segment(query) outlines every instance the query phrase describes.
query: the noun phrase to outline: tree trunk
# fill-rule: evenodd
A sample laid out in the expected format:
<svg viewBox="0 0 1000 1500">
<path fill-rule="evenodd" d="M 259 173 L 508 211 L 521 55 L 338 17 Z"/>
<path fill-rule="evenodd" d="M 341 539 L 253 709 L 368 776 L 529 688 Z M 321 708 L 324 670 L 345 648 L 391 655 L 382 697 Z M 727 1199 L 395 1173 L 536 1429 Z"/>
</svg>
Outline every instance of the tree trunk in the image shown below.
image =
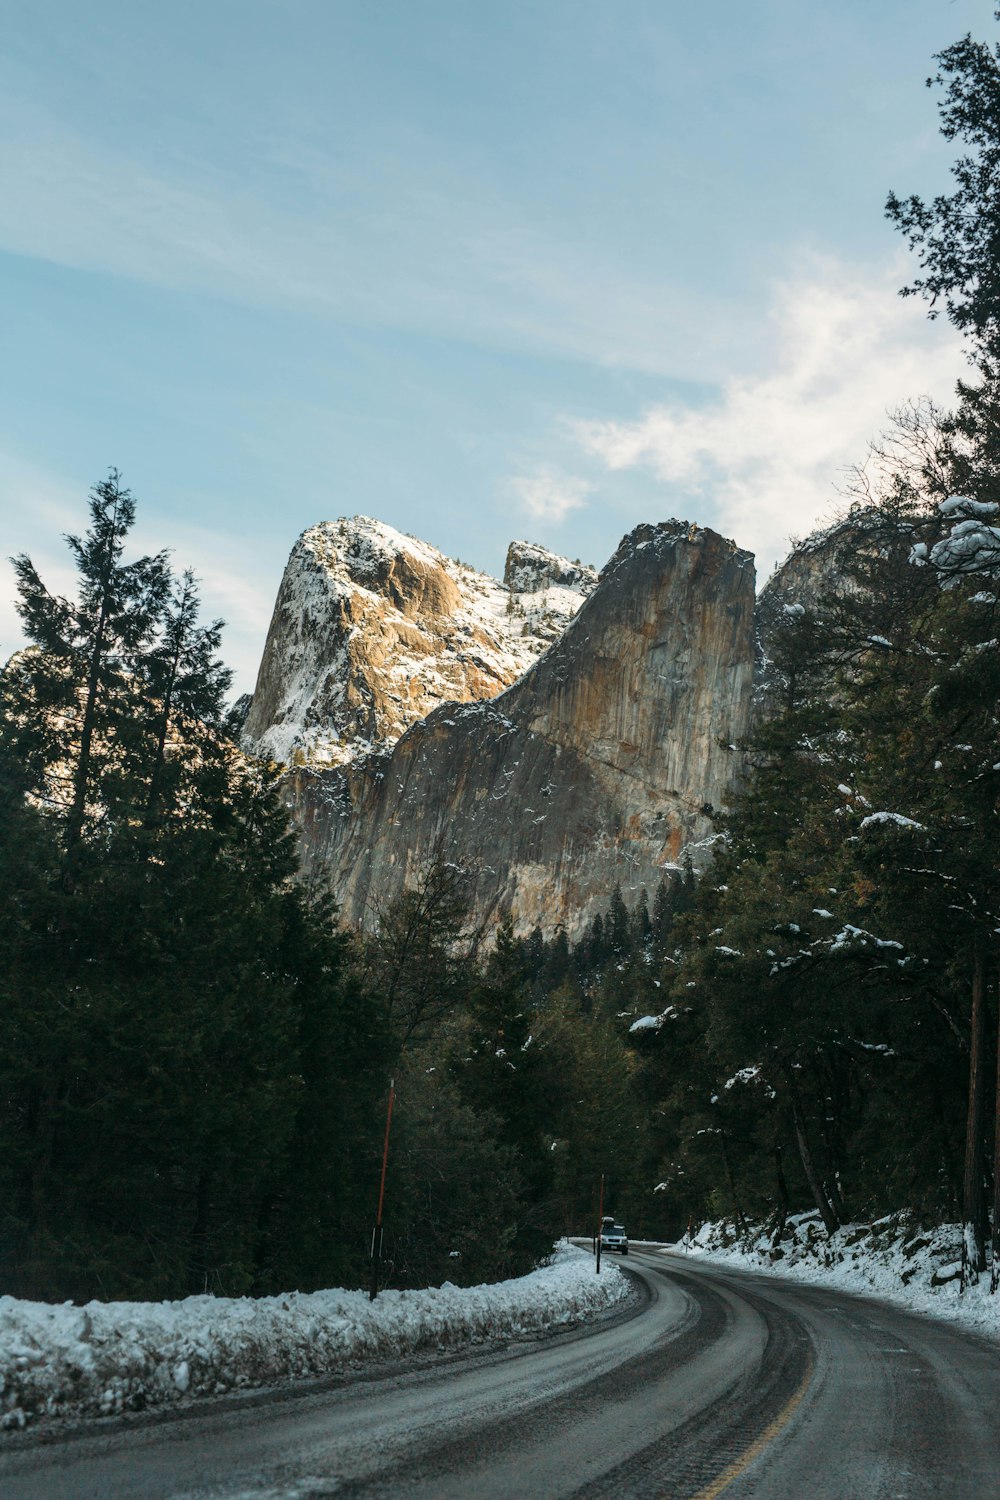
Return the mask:
<svg viewBox="0 0 1000 1500">
<path fill-rule="evenodd" d="M 840 1225 L 836 1212 L 821 1184 L 806 1136 L 804 1120 L 799 1102 L 795 1098 L 792 1105 L 792 1111 L 797 1143 L 802 1166 L 816 1205 L 828 1234 L 832 1235 Z"/>
<path fill-rule="evenodd" d="M 778 1202 L 771 1233 L 772 1243 L 776 1244 L 786 1226 L 790 1204 L 789 1193 L 783 1167 L 782 1148 L 779 1144 L 773 1151 Z"/>
<path fill-rule="evenodd" d="M 727 1146 L 725 1132 L 720 1132 L 720 1140 L 724 1164 L 731 1192 L 736 1220 L 741 1235 L 745 1237 L 748 1233 L 748 1228 L 742 1211 L 735 1179 Z"/>
<path fill-rule="evenodd" d="M 818 1062 L 813 1065 L 821 1117 L 825 1170 L 822 1184 L 824 1195 L 831 1205 L 840 1225 L 848 1222 L 848 1212 L 842 1188 L 840 1167 L 844 1157 L 842 1138 L 842 1124 L 849 1106 L 849 1082 L 834 1058 L 829 1058 L 822 1067 Z"/>
<path fill-rule="evenodd" d="M 169 677 L 162 691 L 162 702 L 159 720 L 156 750 L 151 774 L 144 820 L 145 831 L 153 830 L 158 814 L 162 780 L 165 763 L 165 749 L 168 736 L 173 708 L 173 696 L 180 668 L 181 645 L 178 640 L 170 665 Z"/>
<path fill-rule="evenodd" d="M 74 797 L 67 823 L 63 880 L 64 889 L 71 893 L 74 887 L 76 854 L 82 836 L 90 778 L 93 737 L 96 723 L 100 676 L 104 652 L 104 636 L 107 613 L 107 599 L 102 604 L 89 665 L 79 750 L 74 777 Z"/>
<path fill-rule="evenodd" d="M 210 1269 L 208 1262 L 209 1238 L 209 1221 L 211 1210 L 211 1190 L 214 1174 L 212 1166 L 204 1165 L 199 1173 L 195 1198 L 195 1217 L 190 1236 L 189 1263 L 189 1285 L 192 1295 L 208 1293 Z"/>
<path fill-rule="evenodd" d="M 966 1137 L 963 1182 L 963 1220 L 961 1288 L 975 1284 L 986 1267 L 984 1222 L 985 1214 L 984 1173 L 985 1163 L 984 1140 L 985 1106 L 985 1037 L 986 1015 L 985 992 L 985 965 L 982 940 L 977 936 L 974 943 L 971 1005 L 970 1056 Z"/>
<path fill-rule="evenodd" d="M 100 603 L 89 661 L 80 736 L 80 746 L 73 781 L 74 794 L 66 829 L 63 886 L 71 894 L 75 885 L 77 859 L 86 817 L 87 796 L 90 786 L 94 736 L 97 726 L 101 679 L 107 648 L 106 640 L 112 603 L 112 586 L 115 570 L 115 540 L 123 535 L 120 503 L 122 496 L 117 489 L 117 474 L 113 513 L 109 519 L 110 530 L 104 533 L 104 553 L 99 573 Z"/>
<path fill-rule="evenodd" d="M 1000 1284 L 1000 983 L 997 988 L 998 1006 L 998 1031 L 996 1052 L 995 1117 L 993 1171 L 993 1205 L 991 1242 L 992 1246 L 991 1293 L 995 1294 Z"/>
<path fill-rule="evenodd" d="M 143 823 L 144 831 L 149 832 L 155 827 L 159 806 L 162 775 L 165 762 L 165 749 L 169 726 L 169 719 L 171 707 L 169 694 L 165 702 L 159 725 L 156 749 L 150 779 Z"/>
<path fill-rule="evenodd" d="M 47 1248 L 46 1239 L 52 1224 L 52 1165 L 55 1151 L 60 1100 L 63 1092 L 63 1085 L 59 1076 L 51 1071 L 38 1088 L 32 1103 L 33 1124 L 27 1183 L 30 1276 L 37 1278 L 39 1265 L 45 1262 Z"/>
</svg>

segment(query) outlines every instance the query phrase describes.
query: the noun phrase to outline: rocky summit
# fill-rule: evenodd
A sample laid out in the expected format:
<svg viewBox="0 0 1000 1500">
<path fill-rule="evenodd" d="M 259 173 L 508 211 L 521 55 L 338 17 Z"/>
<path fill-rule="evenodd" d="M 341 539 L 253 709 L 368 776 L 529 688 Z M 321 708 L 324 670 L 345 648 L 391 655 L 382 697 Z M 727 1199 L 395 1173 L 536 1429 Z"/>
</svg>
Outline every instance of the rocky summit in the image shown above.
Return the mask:
<svg viewBox="0 0 1000 1500">
<path fill-rule="evenodd" d="M 418 540 L 370 518 L 360 516 L 314 526 L 295 543 L 283 576 L 243 734 L 246 750 L 290 765 L 320 767 L 343 764 L 393 745 L 406 730 L 442 703 L 477 701 L 494 697 L 519 678 L 563 630 L 596 583 L 596 571 L 527 543 L 511 543 L 503 584 Z"/>
<path fill-rule="evenodd" d="M 290 771 L 286 790 L 298 820 L 305 866 L 328 881 L 347 921 L 359 923 L 390 901 L 432 861 L 440 858 L 465 870 L 475 912 L 487 925 L 510 915 L 518 931 L 561 925 L 575 938 L 619 883 L 627 901 L 655 887 L 686 847 L 703 863 L 713 838 L 711 812 L 725 801 L 738 772 L 737 742 L 748 726 L 754 665 L 754 570 L 752 556 L 714 532 L 677 521 L 639 527 L 626 537 L 595 583 L 587 570 L 522 543 L 511 549 L 506 590 L 476 583 L 482 605 L 476 614 L 455 584 L 460 564 L 444 569 L 436 552 L 405 539 L 406 577 L 381 546 L 388 528 L 355 521 L 308 531 L 293 553 L 279 599 L 247 728 L 251 743 L 293 723 L 301 745 L 327 721 L 371 737 L 381 722 L 406 729 L 394 744 L 336 766 L 300 765 Z M 407 670 L 428 662 L 432 684 L 413 683 L 413 696 L 401 694 L 383 631 L 414 642 Z M 440 651 L 425 650 L 429 606 L 439 641 L 465 639 L 465 659 L 447 664 L 463 691 L 446 703 Z M 573 596 L 569 619 L 543 655 L 539 598 L 551 609 L 561 589 Z M 351 620 L 359 618 L 366 657 L 378 640 L 378 689 L 364 680 Z M 358 563 L 343 557 L 349 530 L 381 543 Z M 322 544 L 333 535 L 339 542 L 323 576 Z M 492 654 L 485 669 L 486 647 L 461 633 L 480 630 Z M 420 714 L 421 693 L 439 697 L 429 713 Z M 295 664 L 296 680 L 282 681 L 281 663 Z M 522 641 L 520 658 L 494 644 Z M 317 708 L 308 696 L 310 680 L 324 695 Z M 317 640 L 325 618 L 330 643 Z"/>
</svg>

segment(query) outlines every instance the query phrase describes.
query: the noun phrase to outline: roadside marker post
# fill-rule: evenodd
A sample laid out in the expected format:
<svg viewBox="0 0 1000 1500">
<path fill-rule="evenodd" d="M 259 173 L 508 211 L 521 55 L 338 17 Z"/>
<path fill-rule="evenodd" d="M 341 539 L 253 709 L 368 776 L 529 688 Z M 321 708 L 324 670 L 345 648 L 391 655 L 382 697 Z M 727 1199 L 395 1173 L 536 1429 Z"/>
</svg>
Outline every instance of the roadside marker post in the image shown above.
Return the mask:
<svg viewBox="0 0 1000 1500">
<path fill-rule="evenodd" d="M 382 1246 L 382 1220 L 390 1129 L 394 1099 L 394 1079 L 390 1079 L 389 1090 L 378 1202 L 376 1220 L 372 1235 L 371 1250 L 371 1270 L 370 1301 L 375 1301 L 378 1293 L 378 1278 Z"/>
<path fill-rule="evenodd" d="M 603 1224 L 604 1178 L 603 1172 L 600 1177 L 598 1222 L 597 1235 L 596 1266 L 596 1274 L 600 1275 L 601 1267 L 601 1243 Z"/>
</svg>

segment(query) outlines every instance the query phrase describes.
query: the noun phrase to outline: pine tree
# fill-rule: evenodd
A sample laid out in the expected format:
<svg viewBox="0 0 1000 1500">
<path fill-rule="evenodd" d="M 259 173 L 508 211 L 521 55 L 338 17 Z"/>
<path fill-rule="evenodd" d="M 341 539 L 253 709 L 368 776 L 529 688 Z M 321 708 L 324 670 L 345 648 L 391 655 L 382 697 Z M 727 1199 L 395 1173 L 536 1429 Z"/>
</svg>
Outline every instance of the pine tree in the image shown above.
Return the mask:
<svg viewBox="0 0 1000 1500">
<path fill-rule="evenodd" d="M 459 1037 L 451 1050 L 451 1067 L 464 1101 L 474 1109 L 490 1111 L 498 1121 L 498 1139 L 513 1151 L 526 1198 L 512 1247 L 522 1252 L 546 1250 L 559 1230 L 552 1197 L 551 1122 L 553 1081 L 544 1048 L 537 1042 L 538 1019 L 531 1002 L 534 956 L 514 937 L 509 919 L 497 930 L 495 946 L 469 994 Z"/>
<path fill-rule="evenodd" d="M 929 205 L 916 195 L 903 199 L 890 192 L 885 213 L 918 256 L 922 274 L 902 290 L 905 296 L 920 295 L 929 302 L 932 319 L 942 309 L 955 327 L 972 341 L 974 358 L 995 365 L 1000 354 L 1000 252 L 1000 43 L 991 47 L 967 35 L 935 56 L 939 71 L 928 83 L 944 91 L 938 106 L 941 133 L 946 140 L 966 143 L 970 153 L 959 157 L 952 169 L 957 189 L 952 195 L 940 194 Z"/>
<path fill-rule="evenodd" d="M 612 956 L 620 960 L 627 956 L 631 947 L 631 925 L 628 911 L 623 898 L 620 885 L 616 884 L 613 891 L 605 923 L 605 934 L 609 942 Z"/>
<path fill-rule="evenodd" d="M 632 914 L 631 929 L 633 946 L 643 953 L 649 946 L 652 935 L 652 923 L 650 917 L 647 890 L 643 888 Z"/>
<path fill-rule="evenodd" d="M 661 964 L 668 954 L 674 918 L 676 882 L 661 877 L 654 900 L 651 922 L 653 950 L 656 960 Z"/>
<path fill-rule="evenodd" d="M 384 996 L 390 1017 L 404 1048 L 427 1040 L 454 1009 L 466 991 L 482 935 L 470 922 L 468 901 L 460 872 L 441 859 L 433 859 L 398 899 L 373 911 L 375 920 L 364 950 L 364 982 Z"/>
<path fill-rule="evenodd" d="M 143 818 L 146 829 L 152 828 L 175 805 L 186 761 L 210 756 L 219 742 L 224 715 L 224 696 L 231 684 L 232 674 L 217 657 L 224 622 L 216 620 L 206 627 L 199 624 L 200 602 L 196 579 L 188 569 L 164 603 L 159 622 L 159 635 L 141 662 L 146 701 L 150 711 L 145 728 L 151 742 Z"/>
<path fill-rule="evenodd" d="M 126 564 L 122 553 L 135 506 L 113 474 L 91 499 L 91 529 L 84 541 L 70 540 L 80 568 L 80 599 L 73 603 L 48 594 L 28 558 L 18 560 L 22 611 L 35 643 L 0 674 L 0 936 L 6 949 L 0 989 L 8 1045 L 0 1053 L 0 1259 L 7 1288 L 35 1297 L 172 1296 L 203 1290 L 235 1292 L 333 1280 L 363 1264 L 363 1246 L 344 1234 L 361 1220 L 362 1194 L 348 1165 L 377 1134 L 374 1077 L 392 1053 L 383 1007 L 351 975 L 330 906 L 312 904 L 296 881 L 295 841 L 271 770 L 242 756 L 221 728 L 221 696 L 229 678 L 216 656 L 220 626 L 199 626 L 195 583 L 188 574 L 172 592 L 163 555 Z"/>
<path fill-rule="evenodd" d="M 17 607 L 27 636 L 36 648 L 28 679 L 21 684 L 31 695 L 18 706 L 8 704 L 8 735 L 20 729 L 34 738 L 32 762 L 39 762 L 38 715 L 47 717 L 42 794 L 50 792 L 52 780 L 65 781 L 65 804 L 63 880 L 68 890 L 75 884 L 85 830 L 122 811 L 108 797 L 116 767 L 121 770 L 120 742 L 134 726 L 139 702 L 140 661 L 153 643 L 171 581 L 165 553 L 123 563 L 124 547 L 135 518 L 135 502 L 115 469 L 93 489 L 89 504 L 91 527 L 83 537 L 66 537 L 77 566 L 80 593 L 76 602 L 49 593 L 26 554 L 14 559 L 19 595 Z"/>
</svg>

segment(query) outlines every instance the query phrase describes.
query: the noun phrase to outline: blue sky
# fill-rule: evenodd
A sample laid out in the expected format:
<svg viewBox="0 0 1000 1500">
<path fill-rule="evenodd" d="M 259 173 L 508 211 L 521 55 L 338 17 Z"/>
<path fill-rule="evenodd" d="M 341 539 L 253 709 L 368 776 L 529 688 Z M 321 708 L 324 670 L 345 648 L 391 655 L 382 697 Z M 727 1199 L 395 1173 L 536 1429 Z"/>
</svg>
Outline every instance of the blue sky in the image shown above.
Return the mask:
<svg viewBox="0 0 1000 1500">
<path fill-rule="evenodd" d="M 122 0 L 5 0 L 0 58 L 1 554 L 27 549 L 56 587 L 69 584 L 60 532 L 81 526 L 86 490 L 115 463 L 140 501 L 139 545 L 170 548 L 202 574 L 207 608 L 228 618 L 225 656 L 251 688 L 280 573 L 297 533 L 323 518 L 369 513 L 495 573 L 515 535 L 600 564 L 633 524 L 677 515 L 716 527 L 757 552 L 762 573 L 837 503 L 836 487 L 899 402 L 926 392 L 946 401 L 963 362 L 952 332 L 894 293 L 913 268 L 882 212 L 886 193 L 947 189 L 950 155 L 924 84 L 933 53 L 967 31 L 994 40 L 993 0 L 718 1 L 709 7 L 653 0 L 179 0 L 158 7 Z M 7 567 L 0 575 L 0 653 L 18 644 Z"/>
</svg>

